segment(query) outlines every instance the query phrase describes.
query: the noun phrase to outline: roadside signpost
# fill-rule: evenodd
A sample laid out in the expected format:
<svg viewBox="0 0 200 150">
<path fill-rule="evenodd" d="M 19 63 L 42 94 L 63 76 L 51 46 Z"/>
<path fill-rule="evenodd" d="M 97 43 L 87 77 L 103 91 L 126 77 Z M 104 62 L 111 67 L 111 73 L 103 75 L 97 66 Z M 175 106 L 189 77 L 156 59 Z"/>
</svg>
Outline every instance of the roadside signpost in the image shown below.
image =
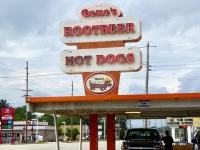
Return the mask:
<svg viewBox="0 0 200 150">
<path fill-rule="evenodd" d="M 14 143 L 13 138 L 13 127 L 14 113 L 14 108 L 2 108 L 1 111 L 1 124 L 0 122 L 1 126 L 1 133 L 2 135 L 2 130 L 12 130 L 12 138 L 10 143 L 12 143 L 10 144 Z"/>
<path fill-rule="evenodd" d="M 193 126 L 193 117 L 167 117 L 166 120 L 166 125 L 169 126 L 173 126 L 171 127 L 176 126 Z"/>
</svg>

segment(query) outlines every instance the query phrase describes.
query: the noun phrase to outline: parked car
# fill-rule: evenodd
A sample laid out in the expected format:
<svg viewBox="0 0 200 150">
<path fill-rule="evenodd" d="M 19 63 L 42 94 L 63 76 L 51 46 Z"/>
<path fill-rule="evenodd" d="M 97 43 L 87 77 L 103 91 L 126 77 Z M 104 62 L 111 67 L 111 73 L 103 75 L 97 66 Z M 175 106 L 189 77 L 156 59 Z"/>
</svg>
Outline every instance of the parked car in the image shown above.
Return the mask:
<svg viewBox="0 0 200 150">
<path fill-rule="evenodd" d="M 61 136 L 57 139 L 59 139 L 59 141 L 63 141 L 63 137 Z"/>
<path fill-rule="evenodd" d="M 104 139 L 104 135 L 100 135 L 100 139 Z M 107 138 L 106 135 L 105 138 Z"/>
<path fill-rule="evenodd" d="M 180 141 L 188 141 L 187 138 L 188 137 L 182 137 L 181 136 Z"/>
<path fill-rule="evenodd" d="M 121 150 L 125 150 L 140 149 L 146 149 L 157 150 L 161 150 L 162 148 L 162 140 L 157 129 L 151 128 L 131 128 L 130 130 L 129 128 L 124 138 L 122 138 L 123 141 L 121 146 Z"/>
<path fill-rule="evenodd" d="M 200 131 L 198 131 L 194 139 L 192 139 L 193 146 L 193 150 L 199 150 L 200 148 Z"/>
<path fill-rule="evenodd" d="M 2 142 L 5 143 L 9 143 L 9 142 L 8 138 L 2 138 Z"/>
<path fill-rule="evenodd" d="M 90 138 L 89 134 L 88 136 L 82 138 L 82 140 L 89 140 Z"/>
</svg>

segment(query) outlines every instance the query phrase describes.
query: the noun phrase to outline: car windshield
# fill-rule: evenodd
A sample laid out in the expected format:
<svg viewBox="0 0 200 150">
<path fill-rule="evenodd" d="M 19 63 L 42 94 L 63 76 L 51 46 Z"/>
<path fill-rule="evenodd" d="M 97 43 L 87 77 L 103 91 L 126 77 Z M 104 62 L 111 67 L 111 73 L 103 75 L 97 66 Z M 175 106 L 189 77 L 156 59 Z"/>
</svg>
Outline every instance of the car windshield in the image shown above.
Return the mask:
<svg viewBox="0 0 200 150">
<path fill-rule="evenodd" d="M 155 130 L 141 129 L 142 130 L 137 129 L 139 130 L 129 130 L 129 131 L 126 136 L 126 139 L 129 140 L 154 140 L 159 138 L 158 132 Z"/>
</svg>

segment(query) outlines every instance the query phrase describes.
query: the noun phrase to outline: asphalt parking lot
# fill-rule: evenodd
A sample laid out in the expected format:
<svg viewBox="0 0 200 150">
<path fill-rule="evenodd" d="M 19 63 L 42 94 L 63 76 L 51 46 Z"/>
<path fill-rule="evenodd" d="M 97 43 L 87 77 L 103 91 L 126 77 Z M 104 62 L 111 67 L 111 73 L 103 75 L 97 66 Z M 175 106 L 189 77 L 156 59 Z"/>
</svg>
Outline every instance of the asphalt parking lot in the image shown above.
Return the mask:
<svg viewBox="0 0 200 150">
<path fill-rule="evenodd" d="M 57 143 L 55 142 L 47 142 L 45 143 L 41 143 L 25 144 L 18 143 L 16 144 L 1 144 L 0 146 L 0 150 L 57 150 Z M 74 142 L 70 143 L 60 142 L 60 150 L 79 150 L 79 142 Z M 98 149 L 101 150 L 107 150 L 107 146 L 106 141 L 99 141 L 98 145 Z M 82 142 L 82 150 L 89 150 L 89 142 Z M 120 150 L 120 148 L 122 141 L 116 141 L 116 150 Z"/>
</svg>

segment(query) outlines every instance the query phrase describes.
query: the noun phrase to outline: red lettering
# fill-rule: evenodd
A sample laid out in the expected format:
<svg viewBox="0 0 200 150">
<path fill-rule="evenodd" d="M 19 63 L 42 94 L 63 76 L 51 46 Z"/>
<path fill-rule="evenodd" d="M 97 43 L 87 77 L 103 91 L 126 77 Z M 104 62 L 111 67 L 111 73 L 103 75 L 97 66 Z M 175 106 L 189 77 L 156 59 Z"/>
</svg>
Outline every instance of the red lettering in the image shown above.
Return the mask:
<svg viewBox="0 0 200 150">
<path fill-rule="evenodd" d="M 78 66 L 79 64 L 79 66 L 84 64 L 84 58 L 82 56 L 78 56 L 75 58 L 75 62 Z"/>
<path fill-rule="evenodd" d="M 83 9 L 81 12 L 82 16 L 87 17 L 103 16 L 109 16 L 110 15 L 110 11 L 108 9 L 102 10 L 90 10 L 90 11 L 86 9 Z M 113 15 L 117 15 L 117 10 L 115 9 L 113 9 L 113 13 L 112 11 Z"/>
<path fill-rule="evenodd" d="M 96 64 L 99 65 L 104 64 L 106 60 L 104 55 L 96 55 Z"/>
<path fill-rule="evenodd" d="M 129 63 L 133 63 L 135 61 L 134 54 L 132 53 L 128 53 L 125 57 L 125 54 L 117 54 L 116 56 L 113 54 L 108 54 L 107 56 L 101 55 L 96 55 L 96 63 L 97 65 L 101 65 L 105 63 L 106 61 L 109 64 L 113 64 L 117 62 L 121 64 Z M 92 57 L 91 55 L 87 55 L 85 56 L 66 56 L 65 59 L 65 65 L 68 66 L 73 66 L 77 65 L 80 66 L 84 64 L 85 63 L 87 65 L 91 65 L 91 61 Z"/>
<path fill-rule="evenodd" d="M 92 9 L 89 13 L 89 14 L 91 17 L 95 17 L 96 15 L 95 11 L 93 10 Z"/>
<path fill-rule="evenodd" d="M 132 53 L 128 53 L 127 56 L 127 63 L 133 63 L 135 61 L 134 56 L 134 54 Z"/>
<path fill-rule="evenodd" d="M 126 62 L 126 58 L 124 54 L 118 54 L 116 57 L 116 61 L 121 64 L 127 63 Z"/>
<path fill-rule="evenodd" d="M 100 25 L 100 34 L 108 34 L 108 26 L 106 25 Z"/>
<path fill-rule="evenodd" d="M 92 27 L 94 31 L 94 35 L 98 35 L 99 33 L 98 34 L 99 25 L 93 25 Z"/>
<path fill-rule="evenodd" d="M 86 65 L 91 65 L 91 61 L 90 63 L 92 56 L 90 55 L 88 55 L 83 57 L 81 56 L 75 56 L 77 57 L 73 56 L 69 56 L 65 57 L 65 65 L 68 66 L 75 66 L 75 64 L 79 65 L 79 66 L 84 64 L 86 61 Z"/>
<path fill-rule="evenodd" d="M 73 32 L 71 27 L 64 27 L 64 36 L 73 36 Z"/>
<path fill-rule="evenodd" d="M 79 26 L 75 26 L 73 29 L 73 34 L 77 36 L 80 36 L 82 33 L 82 28 Z"/>
<path fill-rule="evenodd" d="M 122 24 L 116 24 L 100 25 L 93 25 L 91 26 L 87 25 L 82 27 L 78 26 L 73 27 L 64 27 L 64 36 L 81 36 L 82 34 L 87 36 L 92 34 L 96 35 L 103 34 L 101 35 L 110 34 L 116 34 L 129 33 L 133 33 L 135 32 L 134 28 L 134 24 L 132 23 L 124 23 L 126 24 L 120 23 Z"/>
<path fill-rule="evenodd" d="M 118 28 L 118 33 L 125 33 L 125 25 L 123 24 L 117 24 Z"/>
<path fill-rule="evenodd" d="M 90 55 L 86 56 L 84 56 L 85 62 L 86 60 L 86 65 L 91 65 L 91 61 L 90 63 L 92 56 Z"/>
<path fill-rule="evenodd" d="M 87 34 L 87 36 L 92 34 L 92 28 L 89 26 L 84 26 L 83 28 L 83 32 L 86 36 Z"/>
<path fill-rule="evenodd" d="M 135 32 L 134 29 L 134 24 L 132 23 L 126 23 L 126 31 L 127 33 L 134 32 Z"/>
<path fill-rule="evenodd" d="M 105 9 L 104 12 L 104 16 L 109 16 L 110 15 L 110 11 L 107 9 Z"/>
<path fill-rule="evenodd" d="M 117 28 L 116 24 L 109 24 L 109 33 L 112 34 L 116 34 L 117 32 Z"/>
<path fill-rule="evenodd" d="M 102 10 L 96 10 L 96 16 L 104 16 L 104 11 Z"/>
<path fill-rule="evenodd" d="M 117 15 L 117 9 L 111 9 L 111 10 L 113 14 L 113 15 Z"/>
<path fill-rule="evenodd" d="M 89 17 L 90 15 L 89 11 L 87 9 L 83 9 L 81 12 L 81 14 L 85 17 Z"/>
<path fill-rule="evenodd" d="M 108 54 L 106 57 L 106 62 L 110 64 L 114 64 L 116 61 L 115 59 L 115 55 L 112 54 Z"/>
<path fill-rule="evenodd" d="M 70 65 L 73 66 L 75 65 L 75 57 L 73 56 L 69 56 L 71 57 L 65 57 L 65 65 L 70 66 Z"/>
</svg>

